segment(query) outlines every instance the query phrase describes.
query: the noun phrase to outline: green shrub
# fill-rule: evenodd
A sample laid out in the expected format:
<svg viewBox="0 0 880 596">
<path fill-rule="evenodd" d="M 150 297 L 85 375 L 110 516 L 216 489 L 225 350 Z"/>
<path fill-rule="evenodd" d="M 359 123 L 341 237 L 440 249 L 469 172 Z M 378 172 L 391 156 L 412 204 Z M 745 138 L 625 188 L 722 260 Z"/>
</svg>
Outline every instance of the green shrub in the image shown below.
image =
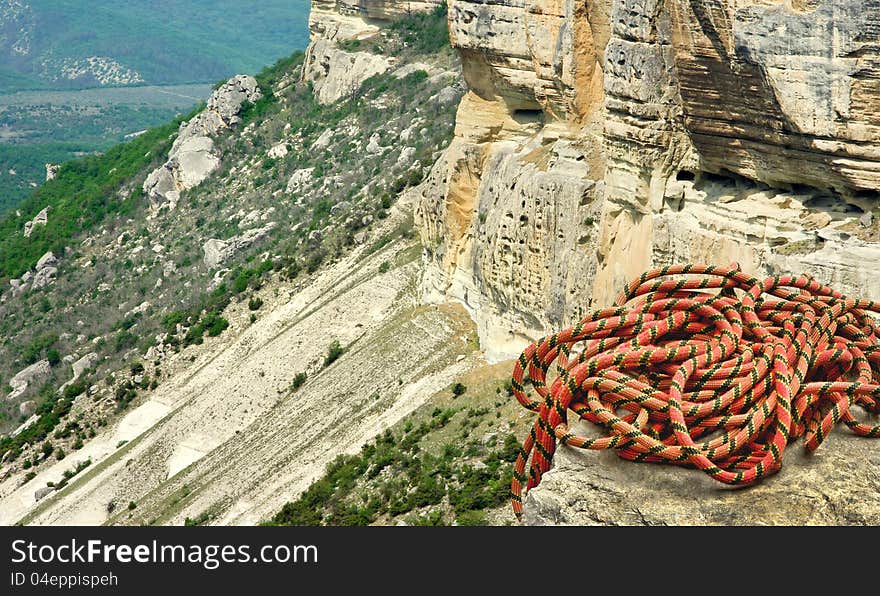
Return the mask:
<svg viewBox="0 0 880 596">
<path fill-rule="evenodd" d="M 138 337 L 134 334 L 126 329 L 117 332 L 114 338 L 114 349 L 117 353 L 127 349 L 129 349 L 137 345 Z"/>
<path fill-rule="evenodd" d="M 256 311 L 263 307 L 264 303 L 262 299 L 258 297 L 251 297 L 248 303 L 248 307 L 250 311 Z"/>
<path fill-rule="evenodd" d="M 186 517 L 185 519 L 184 526 L 191 527 L 200 526 L 204 525 L 213 519 L 214 515 L 213 511 L 209 509 L 203 512 L 194 518 Z"/>
<path fill-rule="evenodd" d="M 245 270 L 240 273 L 236 278 L 233 284 L 232 293 L 239 294 L 247 290 L 252 274 L 251 270 Z"/>
<path fill-rule="evenodd" d="M 452 388 L 452 392 L 455 397 L 458 397 L 465 394 L 467 390 L 466 386 L 460 382 L 456 382 Z"/>
<path fill-rule="evenodd" d="M 178 324 L 182 324 L 186 321 L 188 317 L 187 313 L 180 311 L 174 311 L 163 317 L 163 325 L 167 333 L 175 333 Z"/>
<path fill-rule="evenodd" d="M 46 357 L 47 360 L 51 366 L 55 366 L 60 363 L 61 357 L 60 352 L 55 348 L 51 348 L 47 350 Z"/>
<path fill-rule="evenodd" d="M 22 353 L 22 360 L 27 364 L 32 364 L 36 362 L 46 355 L 48 360 L 48 353 L 54 349 L 54 345 L 58 342 L 58 335 L 50 333 L 46 333 L 35 337 L 25 348 Z M 58 354 L 56 349 L 52 355 Z M 60 362 L 60 354 L 58 359 Z"/>
<path fill-rule="evenodd" d="M 294 391 L 298 390 L 307 380 L 307 372 L 299 372 L 294 378 L 291 385 L 291 389 Z"/>
<path fill-rule="evenodd" d="M 486 512 L 482 510 L 469 510 L 461 513 L 456 517 L 456 521 L 459 526 L 483 526 L 487 524 Z"/>
<path fill-rule="evenodd" d="M 433 54 L 450 45 L 447 18 L 447 10 L 445 2 L 431 12 L 410 14 L 395 22 L 390 26 L 390 30 L 398 34 L 406 46 L 416 53 L 423 54 Z"/>
<path fill-rule="evenodd" d="M 209 336 L 216 337 L 223 333 L 229 326 L 229 322 L 223 317 L 215 313 L 209 313 L 204 319 L 203 324 L 206 329 Z"/>
<path fill-rule="evenodd" d="M 79 380 L 65 387 L 63 396 L 65 400 L 73 401 L 77 397 L 83 393 L 88 389 L 88 383 L 83 380 Z"/>
<path fill-rule="evenodd" d="M 337 360 L 343 355 L 345 350 L 340 344 L 338 340 L 334 340 L 328 348 L 328 351 L 324 361 L 324 366 L 329 366 Z"/>
</svg>

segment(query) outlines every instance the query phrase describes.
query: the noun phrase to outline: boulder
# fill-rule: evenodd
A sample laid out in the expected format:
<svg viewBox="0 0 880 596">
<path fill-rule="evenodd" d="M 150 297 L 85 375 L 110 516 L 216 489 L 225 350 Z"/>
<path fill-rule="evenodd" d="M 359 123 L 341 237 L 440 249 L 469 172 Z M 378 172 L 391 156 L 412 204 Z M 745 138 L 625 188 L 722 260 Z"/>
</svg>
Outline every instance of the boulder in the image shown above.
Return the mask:
<svg viewBox="0 0 880 596">
<path fill-rule="evenodd" d="M 381 137 L 378 133 L 374 133 L 370 138 L 367 146 L 366 151 L 373 154 L 381 153 L 383 151 L 383 147 L 380 144 Z"/>
<path fill-rule="evenodd" d="M 46 486 L 39 489 L 35 491 L 34 495 L 36 502 L 41 500 L 50 494 L 55 491 L 55 488 Z"/>
<path fill-rule="evenodd" d="M 36 402 L 33 400 L 27 400 L 19 405 L 19 414 L 25 417 L 30 417 L 35 413 L 36 409 Z"/>
<path fill-rule="evenodd" d="M 46 182 L 53 180 L 56 178 L 61 166 L 59 164 L 45 163 L 46 178 Z"/>
<path fill-rule="evenodd" d="M 430 99 L 441 106 L 446 106 L 454 104 L 459 101 L 461 93 L 459 90 L 452 86 L 447 86 L 439 91 L 439 92 Z"/>
<path fill-rule="evenodd" d="M 217 114 L 228 127 L 240 123 L 240 113 L 244 103 L 253 103 L 259 100 L 263 95 L 255 78 L 249 75 L 236 75 L 215 91 L 208 100 L 206 111 Z"/>
<path fill-rule="evenodd" d="M 412 163 L 415 157 L 416 153 L 416 149 L 413 147 L 405 147 L 401 152 L 398 158 L 396 163 L 400 166 L 407 166 Z"/>
<path fill-rule="evenodd" d="M 286 191 L 289 193 L 295 192 L 299 190 L 313 178 L 314 167 L 297 169 L 291 176 L 288 181 Z"/>
<path fill-rule="evenodd" d="M 260 228 L 256 228 L 248 230 L 239 235 L 233 237 L 226 240 L 214 239 L 210 239 L 204 243 L 203 248 L 204 255 L 203 261 L 209 269 L 213 269 L 225 263 L 238 252 L 265 238 L 277 225 L 275 222 L 270 222 Z"/>
<path fill-rule="evenodd" d="M 30 384 L 47 378 L 51 371 L 51 366 L 47 360 L 41 360 L 23 369 L 10 379 L 9 384 L 12 388 L 12 392 L 7 395 L 7 400 L 11 401 L 19 397 L 24 394 Z"/>
<path fill-rule="evenodd" d="M 10 434 L 13 438 L 29 428 L 34 424 L 40 419 L 40 415 L 34 414 L 27 420 Z M 26 449 L 23 445 L 22 450 Z"/>
<path fill-rule="evenodd" d="M 338 215 L 347 212 L 351 207 L 351 203 L 347 201 L 340 201 L 332 206 L 330 211 L 332 215 Z"/>
<path fill-rule="evenodd" d="M 268 158 L 278 159 L 283 158 L 288 155 L 289 151 L 288 147 L 286 142 L 282 142 L 273 146 L 268 152 Z"/>
<path fill-rule="evenodd" d="M 149 301 L 145 301 L 130 310 L 125 314 L 126 318 L 132 316 L 146 312 L 153 305 Z"/>
<path fill-rule="evenodd" d="M 209 137 L 208 136 L 193 137 L 183 140 L 178 146 L 176 154 L 176 167 L 175 180 L 178 191 L 195 187 L 207 178 L 220 164 L 220 159 L 214 152 L 214 141 Z"/>
<path fill-rule="evenodd" d="M 58 271 L 57 267 L 47 267 L 39 270 L 35 275 L 32 284 L 32 289 L 39 289 L 51 285 L 54 281 Z"/>
<path fill-rule="evenodd" d="M 9 281 L 11 288 L 11 296 L 14 298 L 21 295 L 25 293 L 29 287 L 29 284 L 19 279 L 12 279 Z"/>
<path fill-rule="evenodd" d="M 326 128 L 321 134 L 312 145 L 311 148 L 314 150 L 319 150 L 327 148 L 332 140 L 335 132 L 332 128 Z"/>
<path fill-rule="evenodd" d="M 229 245 L 228 242 L 217 239 L 210 239 L 204 243 L 203 248 L 204 255 L 203 260 L 205 264 L 209 269 L 213 269 L 222 263 L 225 259 L 226 252 Z"/>
<path fill-rule="evenodd" d="M 98 364 L 101 359 L 97 353 L 91 352 L 75 361 L 71 364 L 73 375 L 71 379 L 62 385 L 59 389 L 59 393 L 62 393 L 70 385 L 77 381 L 85 372 Z"/>
<path fill-rule="evenodd" d="M 44 254 L 38 261 L 35 267 L 36 271 L 51 267 L 57 267 L 59 263 L 58 258 L 51 251 Z"/>
<path fill-rule="evenodd" d="M 373 76 L 387 72 L 394 63 L 393 59 L 368 52 L 347 52 L 339 49 L 334 41 L 319 38 L 310 44 L 303 69 L 303 79 L 312 82 L 316 100 L 323 105 L 331 104 L 356 92 L 366 80 Z"/>
</svg>

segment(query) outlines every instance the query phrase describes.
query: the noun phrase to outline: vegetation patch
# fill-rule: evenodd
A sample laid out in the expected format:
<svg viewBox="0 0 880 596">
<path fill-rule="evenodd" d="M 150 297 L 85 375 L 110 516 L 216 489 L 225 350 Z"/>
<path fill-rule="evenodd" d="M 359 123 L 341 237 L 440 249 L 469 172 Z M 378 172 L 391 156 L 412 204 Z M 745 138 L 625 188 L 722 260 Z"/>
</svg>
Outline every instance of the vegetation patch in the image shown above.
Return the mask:
<svg viewBox="0 0 880 596">
<path fill-rule="evenodd" d="M 471 388 L 455 397 L 449 390 L 438 393 L 431 401 L 363 447 L 357 455 L 340 455 L 327 468 L 325 474 L 296 499 L 287 504 L 264 525 L 379 525 L 403 522 L 410 525 L 483 525 L 513 521 L 508 511 L 512 467 L 520 448 L 519 434 L 526 430 L 520 427 L 519 410 L 506 383 L 494 375 L 506 375 L 510 366 L 503 364 L 488 368 L 488 373 L 475 372 L 466 380 Z"/>
</svg>

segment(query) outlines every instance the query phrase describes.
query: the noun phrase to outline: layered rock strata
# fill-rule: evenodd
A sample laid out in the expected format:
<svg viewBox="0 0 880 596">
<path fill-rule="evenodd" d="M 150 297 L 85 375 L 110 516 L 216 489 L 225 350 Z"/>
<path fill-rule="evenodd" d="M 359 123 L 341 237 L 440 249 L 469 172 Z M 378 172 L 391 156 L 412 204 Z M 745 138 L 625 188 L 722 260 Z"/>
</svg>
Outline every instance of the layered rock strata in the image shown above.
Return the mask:
<svg viewBox="0 0 880 596">
<path fill-rule="evenodd" d="M 478 323 L 484 347 L 495 358 L 515 356 L 528 340 L 576 320 L 588 308 L 608 304 L 630 278 L 655 265 L 684 261 L 739 262 L 752 274 L 805 270 L 846 292 L 880 298 L 880 284 L 872 274 L 880 233 L 872 212 L 880 208 L 880 11 L 876 1 L 808 2 L 729 0 L 591 0 L 587 2 L 479 2 L 451 0 L 450 29 L 453 44 L 459 49 L 469 90 L 460 106 L 455 140 L 423 190 L 417 212 L 428 268 L 422 287 L 429 301 L 456 299 L 467 305 Z"/>
</svg>

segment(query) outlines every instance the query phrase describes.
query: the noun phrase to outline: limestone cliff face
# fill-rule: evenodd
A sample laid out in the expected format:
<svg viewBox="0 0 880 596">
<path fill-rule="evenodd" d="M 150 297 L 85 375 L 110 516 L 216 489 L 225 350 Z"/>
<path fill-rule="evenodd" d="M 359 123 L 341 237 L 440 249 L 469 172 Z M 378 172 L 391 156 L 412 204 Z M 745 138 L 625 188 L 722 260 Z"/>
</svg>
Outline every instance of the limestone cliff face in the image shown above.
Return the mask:
<svg viewBox="0 0 880 596">
<path fill-rule="evenodd" d="M 736 260 L 755 273 L 804 269 L 850 293 L 878 297 L 880 285 L 870 271 L 878 256 L 877 231 L 871 212 L 880 206 L 880 130 L 877 125 L 880 112 L 880 13 L 876 2 L 836 1 L 791 2 L 715 0 L 651 2 L 628 0 L 615 3 L 612 38 L 606 54 L 606 144 L 610 158 L 606 176 L 606 202 L 598 251 L 600 263 L 593 296 L 606 303 L 626 279 L 651 265 L 683 260 L 721 262 Z"/>
<path fill-rule="evenodd" d="M 449 13 L 451 40 L 461 53 L 468 92 L 460 105 L 455 140 L 424 189 L 416 214 L 426 248 L 428 267 L 424 290 L 429 299 L 459 298 L 474 314 L 490 357 L 510 356 L 519 351 L 525 339 L 535 336 L 544 328 L 578 316 L 588 305 L 596 263 L 594 245 L 598 230 L 605 157 L 601 138 L 603 54 L 609 31 L 609 15 L 602 5 L 565 2 L 526 3 L 511 1 L 488 3 L 452 0 Z"/>
<path fill-rule="evenodd" d="M 652 266 L 680 261 L 739 262 L 750 272 L 806 271 L 846 292 L 879 298 L 880 285 L 872 271 L 880 258 L 880 229 L 872 213 L 880 204 L 880 0 L 590 0 L 578 3 L 552 0 L 483 2 L 450 0 L 450 38 L 461 53 L 468 92 L 460 107 L 455 140 L 426 186 L 417 212 L 429 265 L 424 284 L 428 299 L 459 299 L 471 308 L 490 356 L 511 356 L 529 339 L 574 320 L 593 304 L 607 304 L 629 278 Z"/>
</svg>

